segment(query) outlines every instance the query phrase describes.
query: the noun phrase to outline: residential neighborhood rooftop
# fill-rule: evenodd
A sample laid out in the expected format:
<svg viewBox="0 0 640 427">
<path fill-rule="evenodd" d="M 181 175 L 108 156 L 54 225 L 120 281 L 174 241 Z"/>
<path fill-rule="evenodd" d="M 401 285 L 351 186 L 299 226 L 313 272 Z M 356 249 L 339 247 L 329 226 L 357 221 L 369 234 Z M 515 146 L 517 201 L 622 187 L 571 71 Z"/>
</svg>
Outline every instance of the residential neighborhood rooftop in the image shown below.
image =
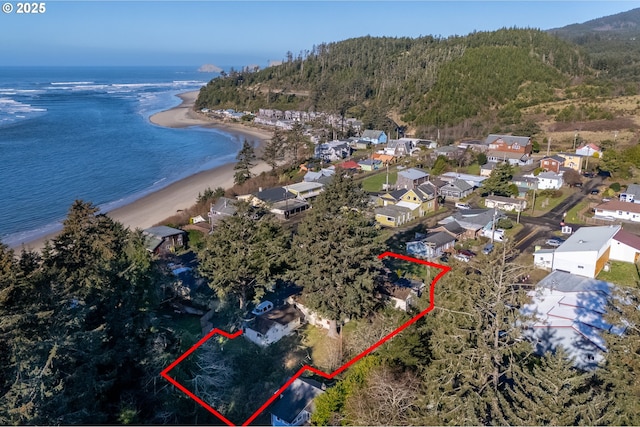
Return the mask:
<svg viewBox="0 0 640 427">
<path fill-rule="evenodd" d="M 622 227 L 619 225 L 612 225 L 609 226 L 581 227 L 575 232 L 563 243 L 556 249 L 556 252 L 569 252 L 592 251 L 598 251 L 609 242 Z"/>
</svg>

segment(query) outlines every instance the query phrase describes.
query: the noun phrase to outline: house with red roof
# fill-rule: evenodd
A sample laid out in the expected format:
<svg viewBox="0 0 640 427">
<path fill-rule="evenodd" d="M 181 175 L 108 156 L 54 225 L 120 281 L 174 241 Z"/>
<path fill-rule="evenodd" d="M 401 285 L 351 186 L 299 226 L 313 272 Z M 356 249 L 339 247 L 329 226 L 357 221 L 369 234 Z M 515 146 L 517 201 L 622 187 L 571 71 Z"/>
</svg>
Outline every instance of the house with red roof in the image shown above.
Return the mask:
<svg viewBox="0 0 640 427">
<path fill-rule="evenodd" d="M 610 255 L 610 259 L 620 261 L 633 263 L 637 262 L 640 257 L 640 236 L 633 234 L 622 229 L 620 229 L 615 235 L 611 244 Z"/>
<path fill-rule="evenodd" d="M 592 157 L 596 153 L 598 153 L 598 157 L 602 157 L 602 149 L 598 146 L 592 143 L 590 143 L 582 146 L 576 149 L 576 154 L 580 154 L 579 155 Z"/>
<path fill-rule="evenodd" d="M 611 200 L 611 201 L 599 204 L 595 208 L 595 213 L 594 217 L 609 220 L 622 220 L 636 222 L 640 222 L 640 204 L 615 200 Z"/>
</svg>

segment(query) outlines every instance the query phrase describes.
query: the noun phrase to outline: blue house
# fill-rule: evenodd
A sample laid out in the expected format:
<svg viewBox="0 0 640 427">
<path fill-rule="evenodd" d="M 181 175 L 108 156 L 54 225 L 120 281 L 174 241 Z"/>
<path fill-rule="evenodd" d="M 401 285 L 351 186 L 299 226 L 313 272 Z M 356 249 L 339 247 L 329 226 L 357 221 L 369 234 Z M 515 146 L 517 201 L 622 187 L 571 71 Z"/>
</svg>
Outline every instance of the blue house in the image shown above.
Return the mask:
<svg viewBox="0 0 640 427">
<path fill-rule="evenodd" d="M 375 145 L 380 144 L 386 144 L 388 140 L 387 136 L 384 131 L 376 130 L 365 130 L 360 138 L 362 140 L 368 141 Z"/>
</svg>

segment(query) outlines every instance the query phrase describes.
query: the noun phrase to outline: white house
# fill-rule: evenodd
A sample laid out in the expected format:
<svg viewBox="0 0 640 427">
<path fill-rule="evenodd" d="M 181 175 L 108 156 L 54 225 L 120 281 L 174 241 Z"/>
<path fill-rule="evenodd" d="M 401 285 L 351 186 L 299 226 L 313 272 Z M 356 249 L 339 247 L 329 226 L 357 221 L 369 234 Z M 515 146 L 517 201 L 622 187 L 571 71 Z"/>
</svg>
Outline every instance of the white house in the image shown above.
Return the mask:
<svg viewBox="0 0 640 427">
<path fill-rule="evenodd" d="M 250 341 L 262 347 L 266 347 L 269 345 L 278 341 L 300 327 L 304 322 L 304 317 L 300 310 L 289 304 L 287 304 L 279 308 L 274 309 L 266 313 L 259 315 L 245 323 L 243 327 L 243 336 Z"/>
<path fill-rule="evenodd" d="M 593 278 L 597 276 L 610 258 L 611 245 L 614 237 L 622 228 L 618 225 L 587 227 L 580 228 L 555 250 L 537 251 L 534 255 L 534 262 L 537 266 L 562 271 L 581 276 Z"/>
<path fill-rule="evenodd" d="M 610 259 L 620 261 L 633 263 L 637 262 L 640 257 L 640 236 L 628 232 L 621 228 L 618 233 L 614 236 L 611 246 Z"/>
<path fill-rule="evenodd" d="M 446 172 L 439 176 L 441 180 L 449 183 L 455 181 L 456 179 L 460 179 L 466 182 L 473 187 L 477 188 L 481 186 L 483 182 L 488 178 L 484 176 L 468 174 L 455 172 Z"/>
<path fill-rule="evenodd" d="M 501 196 L 487 196 L 484 200 L 485 207 L 490 208 L 496 208 L 505 211 L 510 211 L 521 212 L 525 210 L 527 206 L 527 202 L 526 199 L 520 199 Z"/>
<path fill-rule="evenodd" d="M 425 287 L 423 282 L 401 278 L 394 283 L 386 282 L 380 289 L 381 293 L 387 298 L 390 304 L 396 309 L 407 311 L 411 306 L 415 305 L 415 300 L 420 297 Z"/>
<path fill-rule="evenodd" d="M 531 318 L 525 323 L 524 336 L 530 340 L 539 354 L 562 347 L 576 367 L 583 369 L 594 369 L 603 359 L 606 348 L 602 333 L 622 334 L 625 329 L 608 323 L 603 319 L 614 289 L 612 284 L 595 279 L 582 277 L 561 271 L 554 271 L 538 283 L 535 290 L 528 292 L 532 300 L 521 309 L 522 314 Z"/>
<path fill-rule="evenodd" d="M 538 180 L 538 190 L 552 189 L 556 190 L 561 188 L 563 184 L 563 180 L 562 175 L 557 174 L 553 172 L 542 172 L 536 177 Z"/>
<path fill-rule="evenodd" d="M 602 149 L 596 145 L 592 143 L 589 143 L 577 148 L 575 153 L 583 156 L 587 156 L 591 157 L 597 152 L 599 157 L 602 156 Z"/>
<path fill-rule="evenodd" d="M 636 184 L 629 184 L 626 190 L 620 194 L 619 200 L 623 202 L 627 202 L 636 203 L 640 204 L 640 185 Z"/>
<path fill-rule="evenodd" d="M 611 201 L 599 204 L 595 208 L 595 212 L 594 217 L 610 220 L 620 220 L 636 222 L 640 222 L 640 204 L 628 202 L 624 202 L 617 200 L 611 200 Z"/>
</svg>

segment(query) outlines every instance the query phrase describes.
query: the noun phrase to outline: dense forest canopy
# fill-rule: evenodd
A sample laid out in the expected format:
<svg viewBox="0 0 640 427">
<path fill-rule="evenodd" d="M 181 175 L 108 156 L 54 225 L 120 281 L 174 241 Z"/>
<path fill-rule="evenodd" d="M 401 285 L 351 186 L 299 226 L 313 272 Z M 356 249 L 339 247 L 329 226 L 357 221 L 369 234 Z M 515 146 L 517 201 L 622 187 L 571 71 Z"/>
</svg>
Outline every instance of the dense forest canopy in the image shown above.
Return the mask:
<svg viewBox="0 0 640 427">
<path fill-rule="evenodd" d="M 504 28 L 493 32 L 476 32 L 464 37 L 437 38 L 430 36 L 417 38 L 363 37 L 315 46 L 309 51 L 301 52 L 296 56 L 289 52 L 283 64 L 262 70 L 248 69 L 231 72 L 209 82 L 201 91 L 196 106 L 200 108 L 231 108 L 255 111 L 259 108 L 314 110 L 356 117 L 367 123 L 372 121 L 370 116 L 398 116 L 408 126 L 452 126 L 469 119 L 490 119 L 505 108 L 510 121 L 514 119 L 508 109 L 519 108 L 553 100 L 558 89 L 564 89 L 574 80 L 594 76 L 586 53 L 575 45 L 536 29 Z"/>
</svg>

